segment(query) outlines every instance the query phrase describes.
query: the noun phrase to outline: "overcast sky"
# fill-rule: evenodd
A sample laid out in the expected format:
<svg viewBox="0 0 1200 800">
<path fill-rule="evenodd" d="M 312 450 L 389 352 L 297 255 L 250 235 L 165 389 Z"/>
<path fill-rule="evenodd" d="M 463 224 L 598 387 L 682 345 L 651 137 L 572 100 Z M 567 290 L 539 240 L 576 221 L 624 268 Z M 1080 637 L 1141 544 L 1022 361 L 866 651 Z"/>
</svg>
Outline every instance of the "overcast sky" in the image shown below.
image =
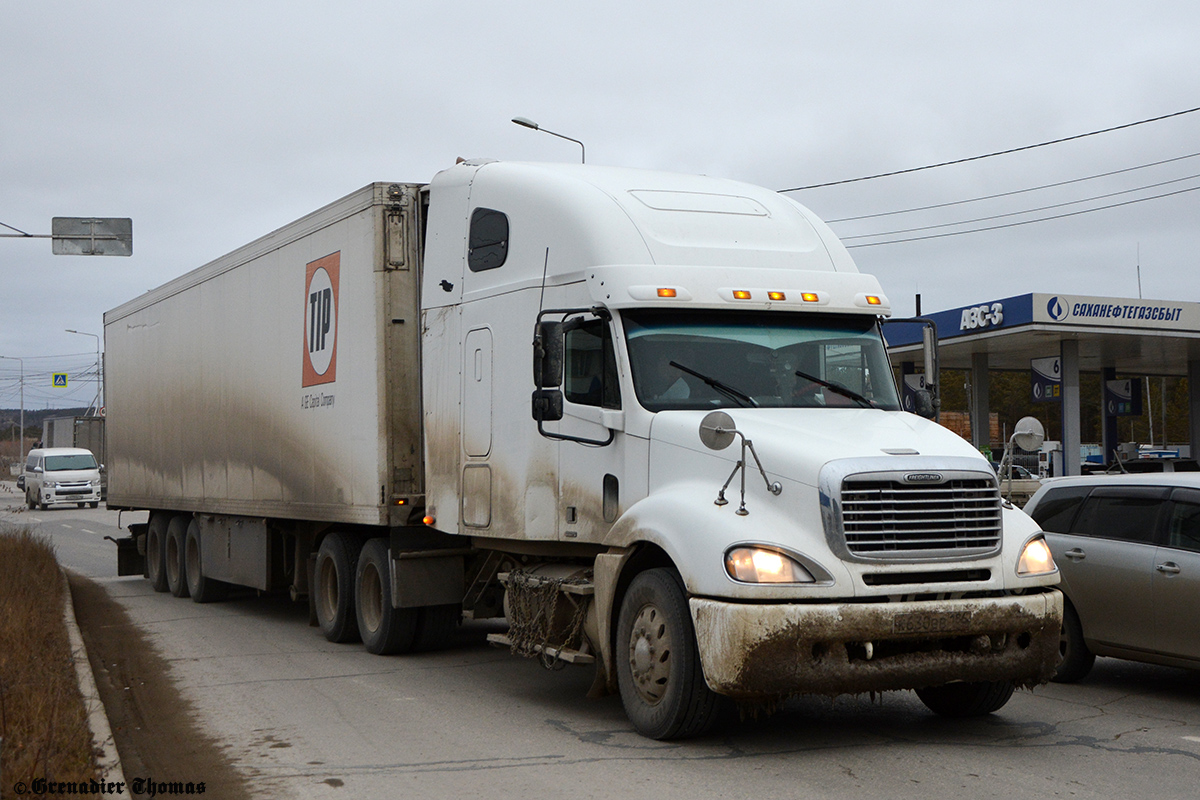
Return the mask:
<svg viewBox="0 0 1200 800">
<path fill-rule="evenodd" d="M 103 312 L 372 181 L 427 181 L 459 156 L 573 162 L 578 146 L 511 124 L 516 115 L 585 141 L 589 163 L 705 173 L 781 189 L 883 173 L 1066 137 L 1200 107 L 1200 4 L 1193 2 L 771 2 L 605 2 L 585 11 L 561 2 L 89 2 L 5 2 L 0 17 L 0 222 L 30 233 L 48 233 L 52 216 L 121 216 L 135 220 L 132 258 L 52 257 L 49 240 L 0 239 L 0 355 L 24 358 L 27 407 L 86 405 L 94 397 L 95 338 L 64 333 L 69 328 L 100 334 Z M 926 312 L 1031 292 L 1137 297 L 1139 252 L 1144 297 L 1200 301 L 1200 190 L 1037 224 L 851 250 L 861 270 L 879 276 L 899 315 L 910 315 L 918 291 Z M 827 221 L 960 201 L 1177 159 L 1173 163 L 1043 190 L 922 212 L 832 224 L 845 237 L 1007 214 L 1163 183 L 1170 184 L 1035 213 L 1043 217 L 1200 186 L 1200 151 L 1200 112 L 1052 146 L 900 176 L 791 193 Z M 0 407 L 16 407 L 18 361 L 0 360 Z M 957 230 L 941 228 L 847 242 L 857 244 Z M 72 375 L 67 391 L 52 389 L 49 374 L 60 370 Z M 981 227 L 1030 219 L 1023 214 L 968 226 Z"/>
</svg>

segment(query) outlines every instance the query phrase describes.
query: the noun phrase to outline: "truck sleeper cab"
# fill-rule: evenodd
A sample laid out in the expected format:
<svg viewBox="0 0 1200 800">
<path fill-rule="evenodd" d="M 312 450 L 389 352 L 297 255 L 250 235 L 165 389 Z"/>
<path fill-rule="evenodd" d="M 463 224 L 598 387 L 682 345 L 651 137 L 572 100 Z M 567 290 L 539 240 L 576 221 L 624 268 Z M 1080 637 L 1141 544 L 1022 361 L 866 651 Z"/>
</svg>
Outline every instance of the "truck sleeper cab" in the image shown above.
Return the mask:
<svg viewBox="0 0 1200 800">
<path fill-rule="evenodd" d="M 430 185 L 375 184 L 107 315 L 110 506 L 152 508 L 149 526 L 134 533 L 156 587 L 211 600 L 222 583 L 289 590 L 308 599 L 325 636 L 336 642 L 361 638 L 372 653 L 406 652 L 443 643 L 459 619 L 505 615 L 511 628 L 493 641 L 545 661 L 595 665 L 595 692 L 618 691 L 636 730 L 655 739 L 697 735 L 710 727 L 725 702 L 763 703 L 798 693 L 837 694 L 912 688 L 939 714 L 980 714 L 1000 708 L 1016 686 L 1045 682 L 1055 669 L 1062 612 L 1056 570 L 1035 524 L 1001 499 L 990 464 L 959 437 L 901 409 L 879 324 L 891 309 L 876 279 L 859 273 L 834 234 L 805 208 L 770 191 L 730 181 L 633 170 L 478 161 L 439 172 Z M 179 402 L 211 410 L 216 428 L 188 441 L 163 418 L 174 403 L 153 387 L 190 386 Z M 144 368 L 179 369 L 161 354 L 187 347 L 197 361 L 178 374 L 149 375 Z M 215 420 L 261 418 L 269 434 L 238 435 Z M 216 394 L 194 380 L 207 371 L 228 376 Z M 201 294 L 223 318 L 196 315 Z M 302 343 L 286 320 L 306 321 Z"/>
</svg>

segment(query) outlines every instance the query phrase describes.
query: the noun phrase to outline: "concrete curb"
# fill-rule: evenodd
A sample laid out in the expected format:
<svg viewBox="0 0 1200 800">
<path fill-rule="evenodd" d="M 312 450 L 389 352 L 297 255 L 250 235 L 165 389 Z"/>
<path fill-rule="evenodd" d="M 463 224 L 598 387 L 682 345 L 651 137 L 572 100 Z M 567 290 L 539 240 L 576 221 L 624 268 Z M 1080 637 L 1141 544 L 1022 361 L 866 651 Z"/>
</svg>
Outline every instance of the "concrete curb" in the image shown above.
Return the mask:
<svg viewBox="0 0 1200 800">
<path fill-rule="evenodd" d="M 70 647 L 75 665 L 80 692 L 85 704 L 94 747 L 97 753 L 97 763 L 102 781 L 124 783 L 125 779 L 107 715 L 99 696 L 88 656 L 73 610 L 73 602 L 65 567 L 61 571 L 64 590 L 64 605 L 63 614 L 67 629 Z"/>
</svg>

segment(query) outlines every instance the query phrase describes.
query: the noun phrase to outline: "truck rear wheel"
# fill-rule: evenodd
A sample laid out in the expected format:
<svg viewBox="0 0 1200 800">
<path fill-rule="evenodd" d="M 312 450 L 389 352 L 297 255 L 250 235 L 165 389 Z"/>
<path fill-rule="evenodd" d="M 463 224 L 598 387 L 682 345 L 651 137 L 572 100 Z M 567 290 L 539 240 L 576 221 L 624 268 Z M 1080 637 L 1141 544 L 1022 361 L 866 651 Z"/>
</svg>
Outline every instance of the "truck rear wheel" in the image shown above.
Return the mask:
<svg viewBox="0 0 1200 800">
<path fill-rule="evenodd" d="M 187 526 L 184 557 L 187 588 L 192 600 L 198 603 L 206 603 L 222 600 L 227 596 L 229 584 L 206 577 L 203 572 L 199 523 L 193 518 Z"/>
<path fill-rule="evenodd" d="M 145 549 L 146 557 L 146 576 L 154 590 L 158 592 L 164 592 L 168 589 L 165 565 L 165 540 L 169 517 L 160 513 L 152 513 L 147 528 Z"/>
<path fill-rule="evenodd" d="M 186 533 L 189 520 L 186 515 L 175 515 L 170 520 L 167 527 L 165 542 L 165 574 L 167 586 L 173 596 L 178 597 L 187 597 L 189 592 L 186 580 L 184 558 Z"/>
<path fill-rule="evenodd" d="M 981 716 L 997 711 L 1007 703 L 1015 690 L 1012 681 L 997 681 L 995 682 L 962 682 L 918 689 L 916 693 L 923 703 L 936 714 L 949 717 L 968 717 Z"/>
<path fill-rule="evenodd" d="M 365 648 L 371 653 L 384 655 L 407 652 L 412 649 L 416 634 L 419 610 L 415 608 L 392 608 L 388 545 L 383 538 L 374 538 L 365 543 L 358 559 L 355 584 L 357 626 Z"/>
<path fill-rule="evenodd" d="M 354 587 L 357 564 L 360 548 L 357 538 L 347 534 L 336 532 L 328 535 L 323 539 L 318 550 L 314 572 L 315 581 L 312 588 L 319 627 L 328 641 L 340 643 L 357 641 L 359 637 Z"/>
<path fill-rule="evenodd" d="M 640 573 L 630 585 L 622 603 L 616 638 L 616 664 L 619 690 L 626 713 L 639 734 L 661 740 L 701 735 L 711 727 L 721 710 L 723 699 L 708 688 L 703 675 L 690 614 L 681 578 L 673 569 L 657 568 Z"/>
</svg>

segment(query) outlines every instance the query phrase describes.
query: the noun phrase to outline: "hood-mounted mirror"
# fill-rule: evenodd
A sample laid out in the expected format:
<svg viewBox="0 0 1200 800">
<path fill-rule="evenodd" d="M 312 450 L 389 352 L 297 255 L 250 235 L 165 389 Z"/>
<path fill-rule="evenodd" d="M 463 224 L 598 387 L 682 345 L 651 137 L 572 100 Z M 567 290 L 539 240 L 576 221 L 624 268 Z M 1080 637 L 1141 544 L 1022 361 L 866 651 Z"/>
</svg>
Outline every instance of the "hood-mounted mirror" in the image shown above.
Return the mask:
<svg viewBox="0 0 1200 800">
<path fill-rule="evenodd" d="M 701 422 L 699 432 L 700 441 L 711 450 L 718 451 L 726 449 L 737 436 L 741 439 L 741 455 L 729 477 L 719 491 L 718 496 L 713 504 L 720 506 L 728 504 L 725 492 L 736 475 L 741 471 L 740 494 L 740 504 L 736 514 L 744 517 L 749 513 L 745 506 L 746 456 L 747 449 L 752 455 L 769 492 L 777 497 L 782 491 L 782 483 L 770 481 L 750 440 L 737 430 L 733 418 L 727 413 L 719 410 L 708 413 Z"/>
</svg>

